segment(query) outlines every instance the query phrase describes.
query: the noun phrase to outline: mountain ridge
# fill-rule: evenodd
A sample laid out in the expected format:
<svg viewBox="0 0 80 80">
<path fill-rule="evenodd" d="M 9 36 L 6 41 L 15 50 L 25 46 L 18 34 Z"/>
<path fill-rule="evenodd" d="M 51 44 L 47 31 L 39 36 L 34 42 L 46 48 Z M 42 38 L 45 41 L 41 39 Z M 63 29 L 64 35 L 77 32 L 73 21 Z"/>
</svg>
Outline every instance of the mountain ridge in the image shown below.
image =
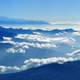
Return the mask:
<svg viewBox="0 0 80 80">
<path fill-rule="evenodd" d="M 75 79 L 80 80 L 80 75 L 79 77 L 80 71 L 79 72 L 80 66 L 80 61 L 75 61 L 73 62 L 68 62 L 63 64 L 59 64 L 55 63 L 42 66 L 41 66 L 37 68 L 33 68 L 26 71 L 18 72 L 19 73 L 5 74 L 0 74 L 0 79 L 3 80 L 53 80 L 51 79 L 58 80 L 77 80 Z"/>
<path fill-rule="evenodd" d="M 48 25 L 50 24 L 46 21 L 38 20 L 30 20 L 22 19 L 10 18 L 2 16 L 0 16 L 0 24 L 4 25 L 2 24 L 13 25 Z"/>
</svg>

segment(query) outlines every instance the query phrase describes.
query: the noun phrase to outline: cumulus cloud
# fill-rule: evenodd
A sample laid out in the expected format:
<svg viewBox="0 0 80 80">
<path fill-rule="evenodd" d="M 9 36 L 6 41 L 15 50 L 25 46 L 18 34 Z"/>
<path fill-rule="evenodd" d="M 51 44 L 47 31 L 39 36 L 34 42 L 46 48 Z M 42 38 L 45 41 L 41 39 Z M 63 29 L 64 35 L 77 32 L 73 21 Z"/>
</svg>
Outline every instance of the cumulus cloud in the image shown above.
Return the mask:
<svg viewBox="0 0 80 80">
<path fill-rule="evenodd" d="M 13 38 L 9 37 L 3 37 L 3 41 L 0 42 L 1 43 L 8 43 L 14 45 L 17 43 L 11 39 Z"/>
<path fill-rule="evenodd" d="M 17 44 L 13 46 L 15 47 L 9 48 L 8 47 L 7 52 L 10 53 L 26 53 L 26 50 L 31 47 L 40 48 L 54 48 L 58 47 L 54 44 L 48 43 L 36 43 L 38 42 L 35 43 L 23 42 L 19 43 L 15 43 Z"/>
<path fill-rule="evenodd" d="M 35 67 L 37 67 L 43 65 L 52 63 L 56 63 L 63 64 L 65 62 L 69 61 L 73 61 L 75 59 L 71 58 L 59 57 L 53 57 L 53 58 L 39 59 L 35 58 L 34 60 L 33 58 L 31 59 L 25 60 L 23 65 L 19 67 L 17 66 L 0 66 L 0 72 L 3 72 L 4 73 L 8 71 L 12 72 L 15 71 L 15 72 L 29 69 Z"/>
<path fill-rule="evenodd" d="M 49 38 L 47 38 L 41 35 L 31 34 L 18 34 L 15 38 L 23 39 L 36 41 L 43 42 L 50 42 Z"/>
<path fill-rule="evenodd" d="M 5 50 L 9 53 L 14 53 L 12 54 L 17 53 L 25 53 L 28 51 L 26 50 L 32 47 L 37 48 L 43 48 L 41 49 L 47 48 L 45 49 L 49 48 L 52 49 L 50 48 L 54 49 L 52 48 L 57 48 L 59 43 L 63 43 L 71 46 L 76 42 L 75 38 L 69 37 L 64 35 L 64 33 L 57 33 L 56 36 L 52 35 L 51 36 L 47 35 L 37 32 L 35 32 L 33 31 L 33 34 L 19 34 L 12 38 L 10 37 L 3 37 L 3 41 L 0 42 L 1 43 L 8 43 L 14 45 L 10 48 L 9 48 Z M 23 63 L 23 65 L 19 66 L 15 65 L 17 66 L 7 66 L 1 65 L 0 68 L 0 72 L 6 72 L 10 70 L 11 71 L 20 71 L 25 70 L 30 68 L 39 66 L 47 64 L 54 63 L 62 64 L 66 62 L 71 61 L 79 60 L 80 58 L 78 53 L 80 53 L 80 50 L 77 50 L 71 53 L 69 53 L 65 56 L 63 57 L 59 57 L 43 58 L 34 58 L 26 59 Z M 44 27 L 46 28 L 42 28 L 42 30 L 53 30 L 53 28 L 49 27 Z M 79 32 L 75 32 L 72 34 L 79 35 L 80 35 L 80 34 Z M 17 41 L 16 38 L 20 39 L 21 41 L 22 42 Z M 34 29 L 32 30 L 36 30 L 36 28 L 32 27 L 34 28 L 31 28 L 31 30 Z M 25 27 L 27 28 L 23 27 L 24 29 L 28 29 L 27 27 Z M 18 26 L 17 29 L 19 29 Z"/>
<path fill-rule="evenodd" d="M 11 48 L 7 49 L 7 52 L 10 53 L 26 53 L 26 50 L 22 48 L 17 48 L 19 49 L 14 48 Z"/>
<path fill-rule="evenodd" d="M 5 66 L 0 66 L 0 72 L 5 72 L 6 70 Z"/>
<path fill-rule="evenodd" d="M 75 56 L 80 57 L 80 49 L 79 49 L 77 50 L 76 50 L 71 53 L 67 53 L 66 55 L 71 56 Z"/>
<path fill-rule="evenodd" d="M 17 38 L 26 40 L 30 40 L 40 42 L 50 42 L 48 43 L 55 42 L 60 42 L 58 43 L 62 42 L 68 44 L 69 44 L 75 41 L 74 39 L 67 37 L 59 37 L 61 36 L 57 37 L 47 37 L 42 35 L 38 35 L 34 34 L 35 35 L 31 34 L 19 34 L 16 36 L 14 37 Z"/>
<path fill-rule="evenodd" d="M 10 37 L 3 37 L 3 39 L 7 41 L 11 41 L 13 39 Z"/>
<path fill-rule="evenodd" d="M 20 68 L 16 66 L 0 66 L 0 72 L 2 72 L 3 73 L 11 70 L 12 71 L 20 71 Z"/>
<path fill-rule="evenodd" d="M 43 33 L 37 32 L 33 32 L 33 34 L 40 35 Z"/>
<path fill-rule="evenodd" d="M 8 43 L 14 45 L 17 43 L 14 41 L 9 41 L 5 40 L 7 41 L 1 41 L 0 43 Z"/>
<path fill-rule="evenodd" d="M 30 47 L 41 48 L 47 48 L 45 49 L 50 48 L 57 48 L 59 43 L 63 43 L 68 45 L 73 46 L 74 42 L 75 44 L 75 39 L 73 38 L 71 38 L 63 36 L 57 36 L 55 37 L 51 36 L 53 37 L 47 36 L 43 35 L 45 34 L 35 33 L 34 31 L 34 34 L 19 34 L 14 37 L 15 38 L 22 39 L 22 42 L 19 42 L 15 40 L 15 42 L 13 38 L 9 37 L 3 37 L 3 41 L 0 42 L 1 43 L 8 43 L 14 46 L 12 46 L 12 47 L 7 49 L 6 51 L 9 53 L 26 53 L 27 49 L 32 48 Z"/>
<path fill-rule="evenodd" d="M 37 58 L 33 59 L 35 58 L 25 60 L 23 65 L 19 67 L 17 66 L 0 66 L 0 72 L 4 72 L 11 71 L 11 72 L 13 71 L 17 72 L 15 71 L 20 71 L 25 70 L 36 67 L 47 64 L 54 63 L 63 64 L 65 62 L 77 60 L 75 58 L 69 57 L 68 58 L 64 57 L 51 57 L 53 58 L 40 59 Z"/>
<path fill-rule="evenodd" d="M 64 26 L 58 27 L 56 27 L 51 25 L 47 25 L 45 26 L 44 24 L 44 27 L 38 26 L 39 27 L 31 26 L 27 27 L 29 26 L 25 27 L 27 26 L 22 26 L 16 27 L 16 26 L 14 27 L 10 25 L 11 26 L 2 27 L 6 29 L 12 29 L 10 28 L 15 29 L 20 30 L 18 29 L 27 30 L 35 30 L 39 29 L 44 31 L 48 31 L 57 29 L 61 30 L 65 29 Z"/>
<path fill-rule="evenodd" d="M 74 52 L 72 52 L 71 54 L 74 53 L 74 55 L 67 55 L 63 57 L 51 57 L 51 58 L 42 58 L 40 59 L 40 58 L 31 58 L 31 59 L 28 59 L 24 61 L 24 65 L 23 65 L 20 67 L 21 70 L 25 70 L 30 68 L 33 68 L 33 67 L 38 67 L 38 66 L 45 65 L 45 64 L 50 64 L 50 63 L 58 63 L 58 64 L 64 64 L 65 62 L 72 62 L 72 61 L 80 60 L 80 51 L 74 51 Z M 77 53 L 77 52 L 79 52 Z M 76 55 L 76 54 L 78 54 Z"/>
<path fill-rule="evenodd" d="M 58 57 L 44 58 L 39 59 L 41 58 L 34 58 L 28 59 L 24 61 L 24 65 L 21 66 L 21 70 L 25 70 L 30 68 L 39 66 L 52 63 L 64 64 L 65 62 L 69 62 L 73 61 L 80 60 L 80 50 L 76 50 L 76 51 L 71 52 L 73 53 L 68 53 L 70 54 L 63 57 Z"/>
<path fill-rule="evenodd" d="M 19 66 L 15 65 L 17 66 L 0 66 L 0 72 L 3 72 L 12 71 L 10 72 L 15 71 L 20 71 L 25 70 L 36 67 L 47 64 L 53 63 L 64 64 L 65 62 L 69 62 L 73 61 L 80 60 L 80 50 L 76 50 L 76 51 L 71 52 L 73 53 L 68 53 L 70 54 L 63 57 L 57 57 L 43 58 L 34 58 L 26 59 L 23 64 L 24 65 Z"/>
<path fill-rule="evenodd" d="M 13 47 L 7 49 L 6 51 L 9 53 L 26 53 L 27 49 L 31 48 L 29 47 L 42 48 L 57 48 L 59 43 L 64 43 L 68 45 L 73 46 L 71 45 L 75 43 L 75 39 L 74 38 L 64 37 L 65 36 L 51 37 L 45 36 L 41 34 L 19 34 L 14 37 L 16 38 L 22 39 L 26 40 L 26 41 L 19 42 L 15 41 L 13 41 L 11 37 L 3 37 L 4 40 L 0 42 L 1 43 L 8 43 L 13 45 Z M 30 42 L 26 42 L 28 41 L 27 40 L 32 41 Z"/>
<path fill-rule="evenodd" d="M 35 65 L 34 64 L 37 66 L 46 64 L 55 63 L 63 64 L 65 62 L 71 61 L 75 60 L 71 57 L 65 58 L 67 57 L 53 57 L 51 58 L 41 59 L 39 59 L 35 58 L 37 59 L 32 59 L 26 60 L 25 59 L 24 64 L 33 65 L 31 64 Z"/>
<path fill-rule="evenodd" d="M 80 31 L 76 31 L 78 32 L 74 32 L 73 35 L 75 35 L 80 36 Z"/>
</svg>

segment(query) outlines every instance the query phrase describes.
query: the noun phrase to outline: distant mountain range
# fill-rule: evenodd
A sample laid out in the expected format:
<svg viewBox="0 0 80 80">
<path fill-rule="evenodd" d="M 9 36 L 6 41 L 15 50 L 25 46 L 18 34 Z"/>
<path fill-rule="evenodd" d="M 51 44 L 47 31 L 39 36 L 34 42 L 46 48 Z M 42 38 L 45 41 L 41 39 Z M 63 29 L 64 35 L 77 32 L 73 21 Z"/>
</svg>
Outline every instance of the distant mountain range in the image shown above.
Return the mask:
<svg viewBox="0 0 80 80">
<path fill-rule="evenodd" d="M 27 34 L 25 33 L 30 34 L 32 34 L 34 32 L 46 33 L 50 33 L 54 34 L 58 33 L 69 32 L 67 33 L 71 32 L 69 33 L 74 32 L 76 31 L 72 29 L 64 29 L 62 30 L 56 29 L 48 31 L 48 30 L 34 29 L 36 30 L 26 29 L 27 30 L 23 29 L 18 29 L 14 28 L 16 29 L 12 28 L 5 28 L 1 26 L 0 27 L 0 38 L 1 36 L 12 37 L 16 35 L 21 33 L 22 34 Z"/>
<path fill-rule="evenodd" d="M 8 74 L 1 74 L 0 76 L 0 80 L 80 80 L 80 61 L 76 61 L 74 62 L 68 62 L 63 64 L 59 64 L 55 63 L 42 66 L 37 68 L 33 68 L 29 70 L 24 71 L 16 73 Z"/>
<path fill-rule="evenodd" d="M 0 24 L 5 25 L 3 24 L 8 25 L 49 25 L 49 23 L 45 21 L 41 21 L 33 20 L 19 19 L 11 18 L 6 17 L 2 16 L 4 17 L 0 16 Z"/>
</svg>

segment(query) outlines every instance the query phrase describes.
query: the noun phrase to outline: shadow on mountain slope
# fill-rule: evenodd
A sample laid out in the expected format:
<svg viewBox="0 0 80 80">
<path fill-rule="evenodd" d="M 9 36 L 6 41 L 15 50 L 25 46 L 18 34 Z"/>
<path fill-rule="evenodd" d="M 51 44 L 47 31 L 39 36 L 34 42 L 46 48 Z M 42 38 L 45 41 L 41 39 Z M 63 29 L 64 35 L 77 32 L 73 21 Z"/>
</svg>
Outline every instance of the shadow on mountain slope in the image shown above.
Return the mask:
<svg viewBox="0 0 80 80">
<path fill-rule="evenodd" d="M 76 61 L 74 62 L 68 62 L 63 64 L 59 64 L 55 63 L 46 65 L 39 67 L 24 71 L 16 73 L 8 74 L 1 74 L 0 76 L 0 80 L 80 80 L 80 61 Z"/>
</svg>

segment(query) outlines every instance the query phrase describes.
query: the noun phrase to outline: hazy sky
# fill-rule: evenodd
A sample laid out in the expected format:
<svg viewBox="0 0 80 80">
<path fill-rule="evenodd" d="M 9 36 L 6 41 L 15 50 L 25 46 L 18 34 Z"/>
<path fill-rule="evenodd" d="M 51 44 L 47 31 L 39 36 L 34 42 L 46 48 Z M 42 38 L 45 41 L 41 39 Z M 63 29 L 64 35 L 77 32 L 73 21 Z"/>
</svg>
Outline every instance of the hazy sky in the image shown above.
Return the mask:
<svg viewBox="0 0 80 80">
<path fill-rule="evenodd" d="M 68 20 L 80 20 L 80 0 L 0 0 L 0 16 L 12 17 L 12 18 L 16 17 L 14 18 L 24 18 L 30 20 L 35 20 L 33 19 L 40 20 L 52 20 L 57 19 L 61 20 L 59 19 Z"/>
</svg>

